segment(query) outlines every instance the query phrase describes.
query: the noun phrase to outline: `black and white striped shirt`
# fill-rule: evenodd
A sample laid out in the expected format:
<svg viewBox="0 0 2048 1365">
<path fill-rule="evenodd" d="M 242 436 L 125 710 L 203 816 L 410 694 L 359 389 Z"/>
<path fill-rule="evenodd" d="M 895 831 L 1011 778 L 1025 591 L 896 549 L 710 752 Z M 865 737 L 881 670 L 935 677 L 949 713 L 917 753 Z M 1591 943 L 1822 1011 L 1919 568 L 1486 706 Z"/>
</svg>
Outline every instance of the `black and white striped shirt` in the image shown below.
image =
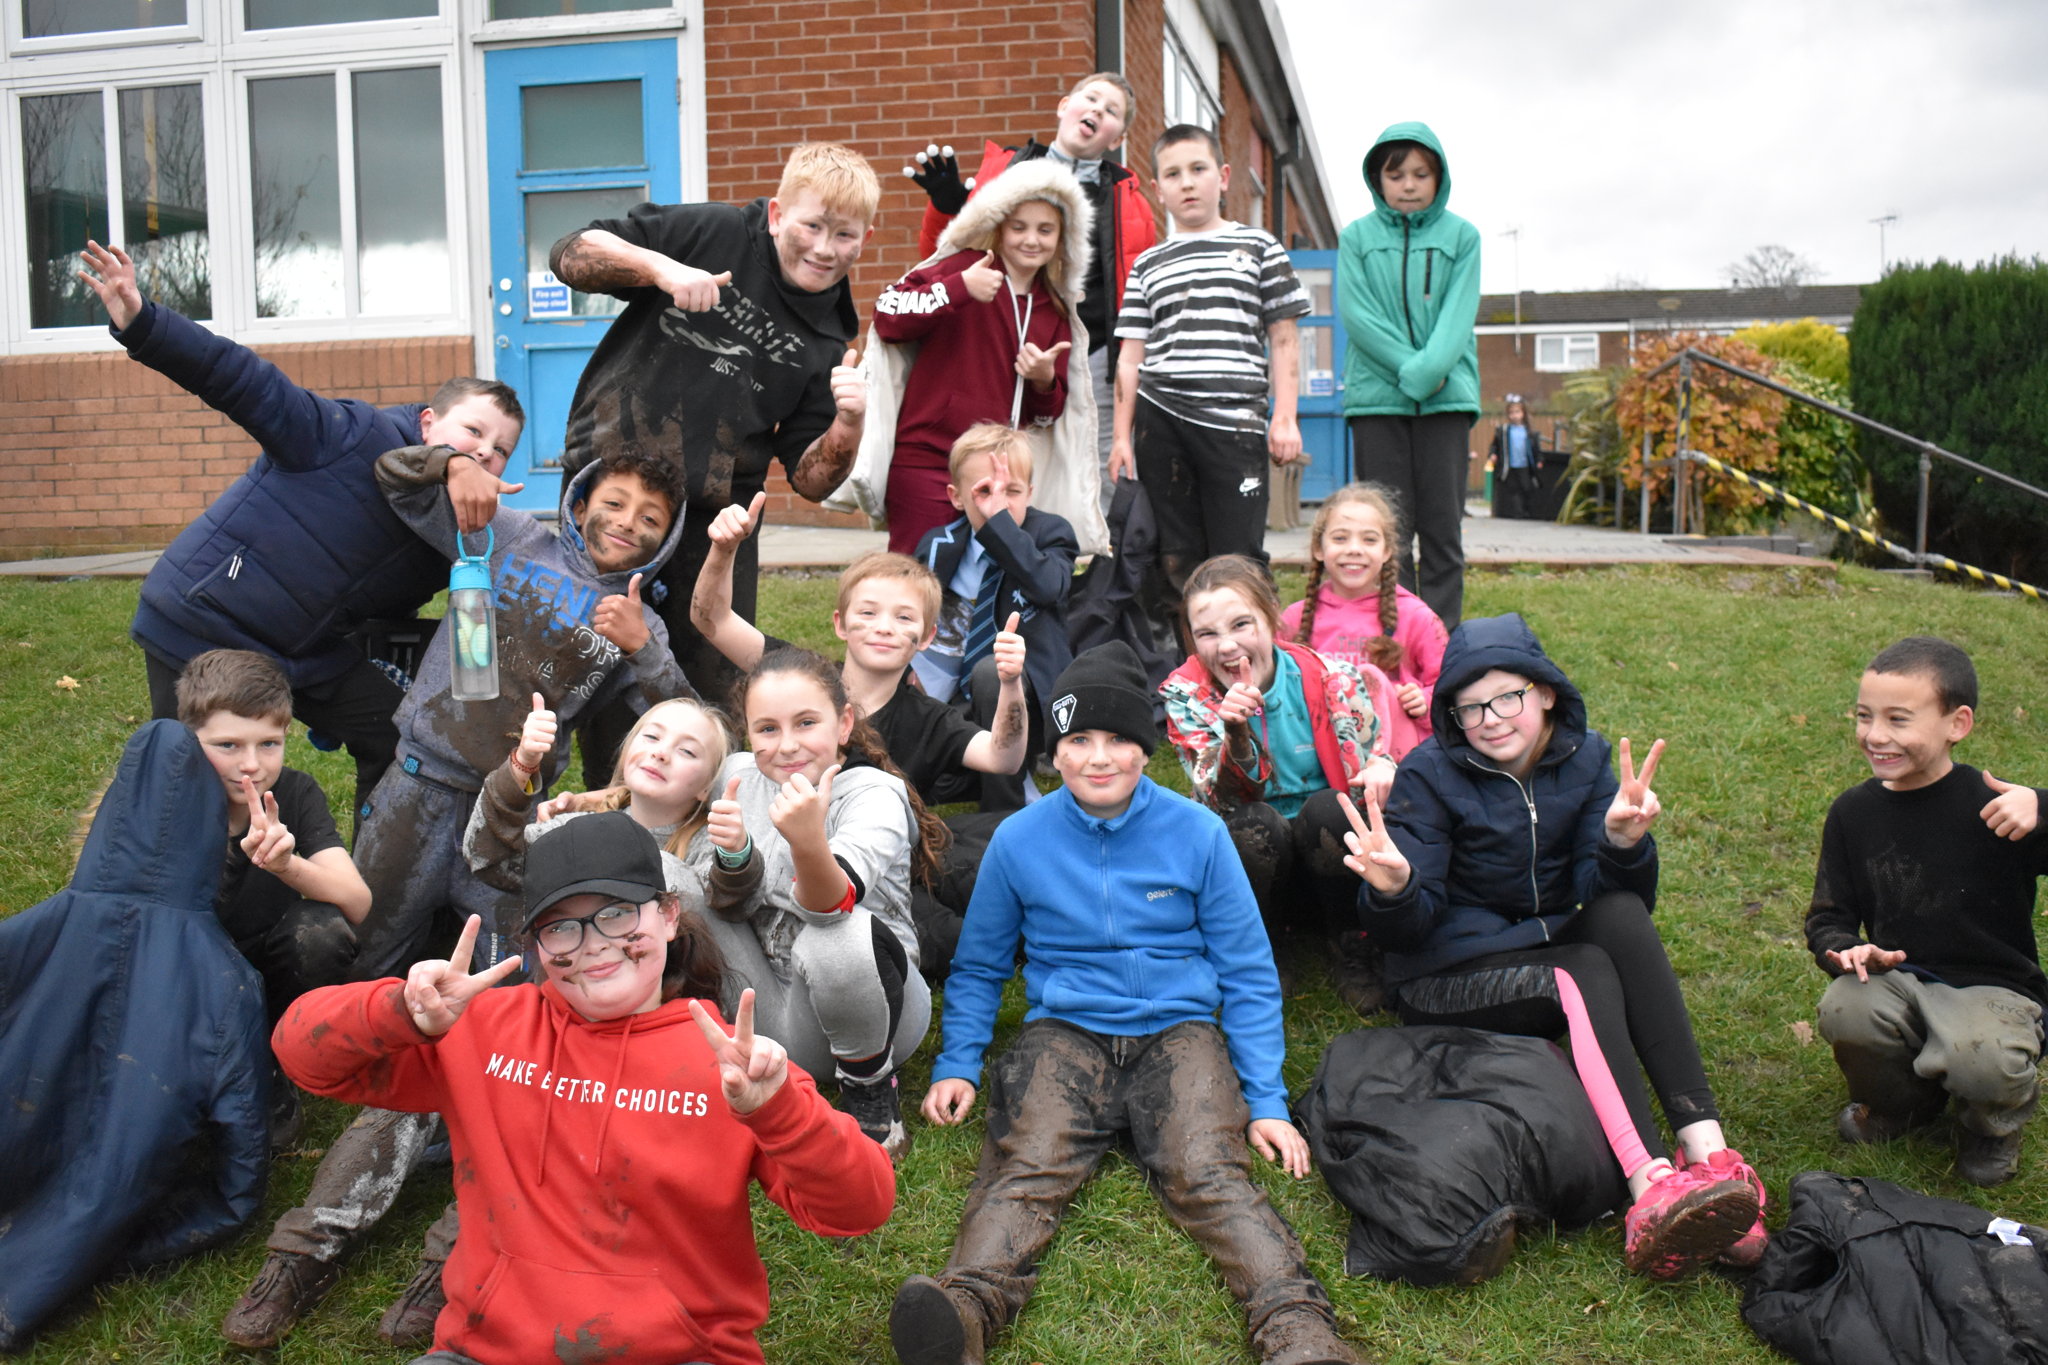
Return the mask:
<svg viewBox="0 0 2048 1365">
<path fill-rule="evenodd" d="M 1285 251 L 1269 232 L 1232 222 L 1213 232 L 1175 237 L 1144 252 L 1134 261 L 1115 335 L 1145 342 L 1138 394 L 1189 422 L 1217 428 L 1264 433 L 1267 421 L 1268 367 L 1266 330 L 1275 322 L 1308 314 L 1311 305 Z"/>
</svg>

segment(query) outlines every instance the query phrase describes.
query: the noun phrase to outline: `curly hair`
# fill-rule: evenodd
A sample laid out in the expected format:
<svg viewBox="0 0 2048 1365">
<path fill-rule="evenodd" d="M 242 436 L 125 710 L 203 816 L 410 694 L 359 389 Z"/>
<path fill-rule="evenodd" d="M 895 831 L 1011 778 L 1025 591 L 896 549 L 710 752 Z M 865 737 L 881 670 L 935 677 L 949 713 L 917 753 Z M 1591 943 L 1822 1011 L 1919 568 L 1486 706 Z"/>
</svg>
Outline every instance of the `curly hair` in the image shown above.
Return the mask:
<svg viewBox="0 0 2048 1365">
<path fill-rule="evenodd" d="M 596 462 L 596 472 L 588 477 L 582 496 L 576 505 L 580 508 L 604 481 L 615 476 L 635 477 L 650 491 L 662 496 L 667 502 L 672 520 L 682 517 L 686 496 L 681 469 L 676 462 L 632 444 L 606 454 Z"/>
<path fill-rule="evenodd" d="M 1294 642 L 1313 647 L 1314 624 L 1319 604 L 1319 592 L 1325 573 L 1321 542 L 1334 511 L 1346 505 L 1359 505 L 1375 509 L 1382 518 L 1386 548 L 1376 589 L 1380 634 L 1365 644 L 1367 660 L 1392 678 L 1405 652 L 1394 636 L 1398 615 L 1397 595 L 1400 525 L 1392 495 L 1383 486 L 1372 483 L 1351 483 L 1326 498 L 1312 522 L 1309 538 L 1311 564 Z"/>
</svg>

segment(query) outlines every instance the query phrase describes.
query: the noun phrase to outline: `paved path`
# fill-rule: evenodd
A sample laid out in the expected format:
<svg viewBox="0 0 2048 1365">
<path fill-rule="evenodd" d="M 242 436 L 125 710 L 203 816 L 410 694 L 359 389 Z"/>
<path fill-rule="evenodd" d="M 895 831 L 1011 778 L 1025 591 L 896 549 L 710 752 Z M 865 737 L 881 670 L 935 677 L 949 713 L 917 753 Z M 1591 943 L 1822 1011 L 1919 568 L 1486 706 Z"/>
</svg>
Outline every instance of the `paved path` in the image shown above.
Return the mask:
<svg viewBox="0 0 2048 1365">
<path fill-rule="evenodd" d="M 1715 545 L 1693 537 L 1678 538 L 1551 523 L 1494 519 L 1475 504 L 1463 525 L 1467 560 L 1476 564 L 1525 563 L 1580 565 L 1619 563 L 1748 564 L 1801 562 L 1796 557 L 1762 550 Z M 773 568 L 837 568 L 886 543 L 884 532 L 770 524 L 762 530 L 761 564 Z M 157 558 L 156 552 L 119 553 L 0 562 L 0 575 L 53 579 L 144 576 Z M 1266 547 L 1275 563 L 1300 565 L 1307 562 L 1307 522 L 1301 528 L 1268 532 Z"/>
</svg>

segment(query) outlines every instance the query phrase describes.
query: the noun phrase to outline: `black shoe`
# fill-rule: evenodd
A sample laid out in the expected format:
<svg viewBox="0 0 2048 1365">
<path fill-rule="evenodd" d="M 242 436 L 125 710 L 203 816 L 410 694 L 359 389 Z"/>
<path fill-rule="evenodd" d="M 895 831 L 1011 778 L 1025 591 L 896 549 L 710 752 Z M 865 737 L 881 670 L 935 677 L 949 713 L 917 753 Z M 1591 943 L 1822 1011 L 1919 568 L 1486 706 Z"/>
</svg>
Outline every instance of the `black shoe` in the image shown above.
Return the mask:
<svg viewBox="0 0 2048 1365">
<path fill-rule="evenodd" d="M 1837 1116 L 1837 1132 L 1844 1142 L 1861 1145 L 1892 1141 L 1939 1118 L 1942 1111 L 1939 1107 L 1914 1113 L 1895 1114 L 1878 1110 L 1865 1103 L 1851 1101 Z"/>
<path fill-rule="evenodd" d="M 907 1150 L 911 1141 L 903 1119 L 897 1078 L 894 1071 L 879 1078 L 850 1077 L 844 1070 L 839 1070 L 840 1108 L 854 1118 L 864 1135 L 877 1142 L 894 1164 Z"/>
<path fill-rule="evenodd" d="M 2021 1146 L 2021 1131 L 2001 1136 L 1980 1134 L 1958 1126 L 1957 1141 L 1956 1173 L 1964 1181 L 1982 1187 L 1996 1186 L 2010 1180 L 2017 1173 Z"/>
<path fill-rule="evenodd" d="M 295 1147 L 303 1133 L 304 1117 L 298 1088 L 279 1070 L 273 1070 L 268 1110 L 269 1141 L 273 1154 Z"/>
<path fill-rule="evenodd" d="M 985 1353 L 980 1317 L 931 1277 L 911 1276 L 900 1286 L 889 1316 L 890 1340 L 901 1365 L 981 1365 Z"/>
<path fill-rule="evenodd" d="M 377 1327 L 378 1334 L 389 1343 L 404 1348 L 419 1348 L 432 1343 L 436 1321 L 446 1302 L 443 1286 L 444 1261 L 425 1257 L 408 1285 L 386 1310 Z"/>
<path fill-rule="evenodd" d="M 1332 948 L 1329 969 L 1333 987 L 1345 1004 L 1362 1016 L 1369 1016 L 1386 1008 L 1387 1003 L 1383 977 L 1383 956 L 1362 932 L 1347 932 L 1337 936 Z"/>
</svg>

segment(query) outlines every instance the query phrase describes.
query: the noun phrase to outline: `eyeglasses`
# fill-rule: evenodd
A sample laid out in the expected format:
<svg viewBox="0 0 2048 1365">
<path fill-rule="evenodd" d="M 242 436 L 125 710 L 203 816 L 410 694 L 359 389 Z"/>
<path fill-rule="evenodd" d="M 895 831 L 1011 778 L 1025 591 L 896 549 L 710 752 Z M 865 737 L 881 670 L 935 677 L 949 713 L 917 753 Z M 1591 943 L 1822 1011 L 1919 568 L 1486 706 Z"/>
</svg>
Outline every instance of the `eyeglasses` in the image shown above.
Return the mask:
<svg viewBox="0 0 2048 1365">
<path fill-rule="evenodd" d="M 642 909 L 641 905 L 617 901 L 583 917 L 562 917 L 537 926 L 534 937 L 540 948 L 553 955 L 564 956 L 576 952 L 584 942 L 586 925 L 591 927 L 608 940 L 628 937 L 638 926 Z"/>
<path fill-rule="evenodd" d="M 1452 707 L 1452 717 L 1460 729 L 1468 730 L 1482 724 L 1487 711 L 1502 720 L 1513 719 L 1524 710 L 1526 697 L 1531 685 L 1526 685 L 1482 702 Z"/>
</svg>

